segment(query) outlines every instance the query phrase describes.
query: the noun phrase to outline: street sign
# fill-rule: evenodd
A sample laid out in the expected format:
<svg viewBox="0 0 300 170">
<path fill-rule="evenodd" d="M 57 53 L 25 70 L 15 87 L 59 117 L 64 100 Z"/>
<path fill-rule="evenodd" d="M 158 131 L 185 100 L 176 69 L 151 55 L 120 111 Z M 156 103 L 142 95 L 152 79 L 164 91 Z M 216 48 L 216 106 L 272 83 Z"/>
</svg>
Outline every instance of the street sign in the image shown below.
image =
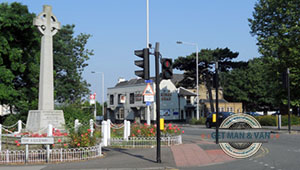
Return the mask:
<svg viewBox="0 0 300 170">
<path fill-rule="evenodd" d="M 21 144 L 54 144 L 54 138 L 52 137 L 44 137 L 40 138 L 34 137 L 22 137 L 21 140 Z"/>
<path fill-rule="evenodd" d="M 92 94 L 90 94 L 90 101 L 89 99 L 90 105 L 95 104 L 95 99 L 96 93 Z"/>
<path fill-rule="evenodd" d="M 154 102 L 154 95 L 144 95 L 144 101 L 147 102 Z"/>
<path fill-rule="evenodd" d="M 143 93 L 145 103 L 146 102 L 154 102 L 154 92 L 150 84 L 151 83 L 147 83 L 147 85 Z"/>
<path fill-rule="evenodd" d="M 151 83 L 147 83 L 147 85 L 143 93 L 144 96 L 149 95 L 150 96 L 154 96 L 154 92 L 150 84 Z"/>
</svg>

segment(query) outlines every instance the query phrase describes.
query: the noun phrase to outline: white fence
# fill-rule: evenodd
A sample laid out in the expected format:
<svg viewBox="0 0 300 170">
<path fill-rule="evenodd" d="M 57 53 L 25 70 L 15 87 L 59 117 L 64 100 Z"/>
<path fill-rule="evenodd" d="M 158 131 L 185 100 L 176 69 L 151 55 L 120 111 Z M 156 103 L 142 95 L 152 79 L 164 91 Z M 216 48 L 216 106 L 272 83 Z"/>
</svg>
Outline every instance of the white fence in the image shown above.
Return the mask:
<svg viewBox="0 0 300 170">
<path fill-rule="evenodd" d="M 98 157 L 102 155 L 101 143 L 99 145 L 91 147 L 78 148 L 64 149 L 54 149 L 50 150 L 49 157 L 48 159 L 47 155 L 47 151 L 46 149 L 42 150 L 28 150 L 28 152 L 22 150 L 18 151 L 14 151 L 10 150 L 0 152 L 0 163 L 23 163 L 21 162 L 27 163 L 48 162 L 60 162 L 69 161 L 84 160 Z"/>
<path fill-rule="evenodd" d="M 147 147 L 156 146 L 157 141 L 156 137 L 129 137 L 128 139 L 120 138 L 111 138 L 110 142 L 110 146 L 115 147 L 122 147 L 139 148 L 143 148 Z M 179 136 L 161 137 L 161 145 L 169 146 L 174 145 L 182 144 L 182 137 L 180 134 Z"/>
</svg>

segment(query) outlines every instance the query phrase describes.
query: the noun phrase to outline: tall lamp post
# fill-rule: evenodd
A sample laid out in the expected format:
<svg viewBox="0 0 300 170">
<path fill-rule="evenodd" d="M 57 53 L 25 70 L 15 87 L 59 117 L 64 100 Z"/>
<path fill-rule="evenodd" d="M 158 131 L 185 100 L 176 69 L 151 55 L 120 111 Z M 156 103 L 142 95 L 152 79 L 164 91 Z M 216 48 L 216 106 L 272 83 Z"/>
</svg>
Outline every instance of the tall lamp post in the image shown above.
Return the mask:
<svg viewBox="0 0 300 170">
<path fill-rule="evenodd" d="M 104 72 L 97 72 L 93 71 L 90 73 L 94 73 L 97 74 L 95 73 L 102 74 L 102 113 L 104 117 Z"/>
<path fill-rule="evenodd" d="M 186 42 L 178 41 L 175 43 L 180 44 L 191 45 L 196 47 L 196 81 L 197 91 L 197 95 L 196 100 L 197 98 L 197 104 L 196 108 L 197 112 L 196 117 L 198 121 L 199 119 L 199 85 L 198 81 L 199 83 L 198 78 L 199 78 L 198 71 L 198 63 L 199 65 L 198 58 L 198 44 L 196 43 Z"/>
</svg>

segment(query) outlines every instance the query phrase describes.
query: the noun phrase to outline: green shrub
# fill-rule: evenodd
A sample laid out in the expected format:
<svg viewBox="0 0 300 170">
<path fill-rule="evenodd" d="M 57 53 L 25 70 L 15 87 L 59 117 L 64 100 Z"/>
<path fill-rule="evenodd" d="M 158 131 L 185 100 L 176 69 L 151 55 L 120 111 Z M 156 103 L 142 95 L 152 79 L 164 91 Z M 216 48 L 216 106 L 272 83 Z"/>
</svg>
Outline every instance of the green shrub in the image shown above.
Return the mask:
<svg viewBox="0 0 300 170">
<path fill-rule="evenodd" d="M 277 116 L 273 116 L 267 115 L 269 116 L 259 116 L 255 117 L 259 122 L 261 126 L 277 126 L 276 122 Z M 300 125 L 300 118 L 294 115 L 291 115 L 291 125 Z M 282 118 L 282 126 L 287 126 L 288 124 L 288 115 L 283 115 Z"/>
<path fill-rule="evenodd" d="M 267 115 L 269 116 L 256 116 L 255 118 L 257 119 L 261 126 L 276 126 L 276 116 L 271 116 Z"/>
<path fill-rule="evenodd" d="M 61 110 L 63 110 L 64 114 L 64 116 L 67 130 L 68 129 L 70 129 L 74 128 L 74 123 L 75 119 L 78 119 L 80 123 L 89 125 L 89 120 L 92 119 L 93 119 L 93 114 L 91 113 L 86 112 L 82 109 L 80 104 L 68 104 L 61 106 L 56 109 Z"/>
<path fill-rule="evenodd" d="M 300 118 L 298 116 L 292 115 L 291 116 L 291 125 L 300 125 Z M 288 124 L 288 115 L 284 115 L 283 117 L 282 115 L 282 126 L 287 126 Z"/>
<path fill-rule="evenodd" d="M 190 124 L 195 125 L 205 125 L 206 118 L 202 117 L 200 117 L 198 121 L 196 118 L 192 118 L 190 121 Z"/>
</svg>

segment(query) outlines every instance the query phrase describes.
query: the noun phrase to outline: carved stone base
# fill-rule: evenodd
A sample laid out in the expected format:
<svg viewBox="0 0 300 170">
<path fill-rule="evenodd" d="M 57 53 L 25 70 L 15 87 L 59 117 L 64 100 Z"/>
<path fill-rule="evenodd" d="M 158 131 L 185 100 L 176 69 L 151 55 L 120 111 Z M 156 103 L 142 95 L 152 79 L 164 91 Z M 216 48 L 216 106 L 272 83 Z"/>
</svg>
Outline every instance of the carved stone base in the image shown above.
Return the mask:
<svg viewBox="0 0 300 170">
<path fill-rule="evenodd" d="M 30 132 L 44 132 L 42 133 L 47 132 L 47 128 L 49 124 L 52 124 L 54 129 L 55 128 L 64 131 L 65 131 L 65 122 L 64 115 L 62 110 L 30 110 L 28 116 L 26 126 L 26 130 Z"/>
</svg>

